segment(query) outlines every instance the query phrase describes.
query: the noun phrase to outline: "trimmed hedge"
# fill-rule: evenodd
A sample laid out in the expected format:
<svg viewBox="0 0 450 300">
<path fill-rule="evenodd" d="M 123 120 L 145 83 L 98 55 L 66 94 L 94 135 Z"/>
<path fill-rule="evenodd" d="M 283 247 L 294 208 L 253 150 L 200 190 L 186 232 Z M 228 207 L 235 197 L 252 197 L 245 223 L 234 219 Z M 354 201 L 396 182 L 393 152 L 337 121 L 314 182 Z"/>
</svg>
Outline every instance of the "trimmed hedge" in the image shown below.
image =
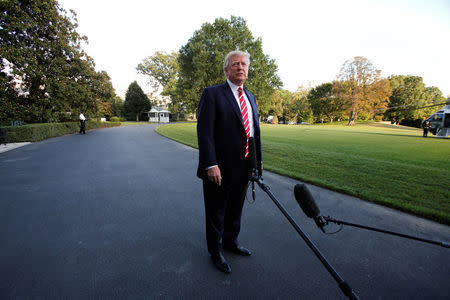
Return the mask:
<svg viewBox="0 0 450 300">
<path fill-rule="evenodd" d="M 408 126 L 411 127 L 422 128 L 423 119 L 422 119 L 418 118 L 420 119 L 408 120 L 402 120 L 400 123 L 400 125 Z"/>
<path fill-rule="evenodd" d="M 79 122 L 65 122 L 63 123 L 50 123 L 32 124 L 20 126 L 6 126 L 1 128 L 5 135 L 5 139 L 6 143 L 23 142 L 35 142 L 50 138 L 79 132 L 80 128 Z M 90 120 L 86 121 L 86 130 L 101 128 L 114 127 L 120 126 L 121 122 L 105 122 Z"/>
</svg>

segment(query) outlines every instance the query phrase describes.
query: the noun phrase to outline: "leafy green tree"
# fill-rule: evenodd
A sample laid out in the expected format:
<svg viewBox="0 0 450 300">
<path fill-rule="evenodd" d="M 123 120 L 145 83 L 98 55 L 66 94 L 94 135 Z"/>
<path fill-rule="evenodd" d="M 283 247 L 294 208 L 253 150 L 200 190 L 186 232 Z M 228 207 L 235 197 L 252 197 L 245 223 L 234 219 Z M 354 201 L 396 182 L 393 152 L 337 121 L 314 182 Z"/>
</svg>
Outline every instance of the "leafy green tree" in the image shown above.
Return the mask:
<svg viewBox="0 0 450 300">
<path fill-rule="evenodd" d="M 274 93 L 271 98 L 271 102 L 270 107 L 268 111 L 268 115 L 277 116 L 278 121 L 278 117 L 283 118 L 284 112 L 284 108 L 286 100 L 286 99 L 290 93 L 289 91 L 280 89 L 276 89 Z"/>
<path fill-rule="evenodd" d="M 149 76 L 149 80 L 155 92 L 162 88 L 161 96 L 163 96 L 162 102 L 155 99 L 155 104 L 166 106 L 175 114 L 186 111 L 180 107 L 180 101 L 178 101 L 178 95 L 176 87 L 179 74 L 178 57 L 178 53 L 174 52 L 170 54 L 158 51 L 151 56 L 144 59 L 137 67 L 138 73 Z M 168 96 L 168 100 L 164 98 Z"/>
<path fill-rule="evenodd" d="M 292 92 L 285 90 L 279 90 L 282 94 L 281 93 L 282 103 L 282 118 L 285 123 L 289 121 L 294 121 L 294 118 L 296 121 L 296 115 L 292 108 L 295 103 L 295 98 Z"/>
<path fill-rule="evenodd" d="M 116 95 L 109 76 L 105 71 L 96 72 L 92 77 L 91 86 L 92 96 L 94 99 L 96 105 L 96 109 L 99 117 L 104 117 L 109 118 L 113 116 L 112 106 L 113 100 Z"/>
<path fill-rule="evenodd" d="M 268 114 L 278 118 L 276 119 L 287 123 L 291 121 L 296 122 L 312 122 L 312 111 L 309 104 L 307 97 L 309 92 L 309 88 L 299 87 L 295 93 L 291 92 L 287 90 L 277 89 L 272 97 L 271 105 Z"/>
<path fill-rule="evenodd" d="M 200 29 L 194 32 L 194 34 L 185 45 L 181 47 L 178 59 L 179 69 L 179 78 L 176 85 L 177 103 L 180 109 L 184 109 L 188 112 L 196 112 L 201 93 L 205 87 L 225 82 L 223 67 L 223 59 L 228 52 L 238 49 L 249 52 L 250 56 L 249 77 L 245 84 L 246 88 L 252 92 L 256 98 L 260 115 L 267 115 L 271 105 L 272 94 L 282 83 L 277 74 L 277 66 L 273 60 L 263 53 L 261 38 L 254 39 L 243 18 L 233 16 L 229 19 L 218 18 L 212 24 L 204 23 Z"/>
<path fill-rule="evenodd" d="M 410 121 L 422 118 L 426 116 L 427 112 L 420 109 L 420 107 L 426 106 L 432 104 L 438 97 L 432 94 L 437 91 L 434 89 L 427 90 L 422 78 L 418 76 L 393 75 L 389 77 L 392 93 L 390 97 L 389 108 L 385 113 L 385 117 L 393 122 L 398 123 L 404 120 L 408 120 Z"/>
<path fill-rule="evenodd" d="M 310 89 L 306 88 L 299 87 L 295 93 L 285 90 L 277 90 L 275 93 L 275 98 L 279 103 L 281 107 L 281 113 L 276 114 L 286 123 L 290 121 L 295 122 L 310 121 L 311 111 L 310 106 L 306 97 Z"/>
<path fill-rule="evenodd" d="M 9 121 L 18 120 L 25 120 L 24 115 L 26 112 L 25 106 L 17 100 L 17 94 L 15 90 L 14 82 L 3 72 L 0 72 L 0 86 L 1 84 L 0 93 L 0 125 L 10 125 Z"/>
<path fill-rule="evenodd" d="M 332 121 L 331 113 L 335 110 L 332 103 L 333 99 L 333 83 L 324 83 L 312 89 L 309 93 L 307 97 L 311 107 L 313 114 L 317 121 L 321 121 L 322 123 L 325 121 Z"/>
<path fill-rule="evenodd" d="M 129 120 L 134 120 L 139 121 L 140 114 L 146 110 L 149 110 L 151 107 L 150 101 L 147 96 L 143 91 L 136 81 L 133 81 L 129 86 L 127 90 L 125 100 L 123 105 L 124 113 L 125 117 Z"/>
<path fill-rule="evenodd" d="M 425 94 L 426 102 L 430 105 L 443 105 L 447 103 L 446 99 L 443 95 L 439 88 L 433 86 L 431 87 L 426 87 L 426 96 Z M 430 115 L 434 112 L 435 112 L 437 107 L 433 106 L 431 107 L 426 107 L 422 109 L 422 118 L 424 118 Z"/>
<path fill-rule="evenodd" d="M 289 103 L 288 108 L 288 116 L 289 120 L 297 122 L 309 122 L 307 123 L 313 122 L 313 112 L 307 97 L 311 89 L 303 87 L 299 87 L 296 92 L 292 93 Z"/>
<path fill-rule="evenodd" d="M 69 15 L 65 10 L 61 8 L 56 0 L 36 1 L 16 0 L 0 1 L 0 73 L 2 74 L 0 82 L 0 106 L 8 108 L 15 107 L 11 113 L 6 113 L 0 108 L 0 119 L 4 120 L 13 119 L 20 119 L 27 122 L 45 122 L 53 120 L 57 120 L 71 112 L 82 111 L 89 114 L 96 115 L 99 108 L 97 102 L 106 93 L 96 84 L 105 78 L 104 74 L 98 74 L 94 68 L 94 61 L 81 48 L 81 43 L 88 40 L 76 33 L 77 23 L 76 14 L 72 10 Z"/>
<path fill-rule="evenodd" d="M 123 101 L 120 96 L 116 96 L 112 98 L 111 103 L 112 116 L 122 117 L 123 107 Z"/>
<path fill-rule="evenodd" d="M 178 78 L 178 74 L 179 68 L 177 60 L 179 54 L 173 51 L 170 55 L 164 52 L 157 51 L 153 55 L 146 58 L 136 67 L 138 73 L 149 76 L 150 82 L 154 90 L 158 90 L 161 86 L 164 89 L 170 82 Z"/>
<path fill-rule="evenodd" d="M 335 83 L 324 83 L 310 90 L 307 97 L 313 114 L 316 121 L 325 122 L 332 122 L 344 118 L 346 111 L 348 108 L 347 102 L 341 97 L 339 97 L 335 90 Z M 340 86 L 343 86 L 342 82 Z"/>
</svg>

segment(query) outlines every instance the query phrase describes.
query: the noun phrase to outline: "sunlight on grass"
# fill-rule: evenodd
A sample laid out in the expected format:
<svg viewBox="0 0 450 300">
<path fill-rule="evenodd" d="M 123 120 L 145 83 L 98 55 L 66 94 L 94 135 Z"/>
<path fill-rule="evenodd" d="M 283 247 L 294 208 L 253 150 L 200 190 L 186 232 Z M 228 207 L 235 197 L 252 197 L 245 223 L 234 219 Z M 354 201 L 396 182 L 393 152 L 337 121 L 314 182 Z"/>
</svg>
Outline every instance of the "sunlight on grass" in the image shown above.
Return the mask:
<svg viewBox="0 0 450 300">
<path fill-rule="evenodd" d="M 318 126 L 312 125 L 261 125 L 264 165 L 265 169 L 348 194 L 432 219 L 450 225 L 450 139 L 423 138 L 421 129 L 377 123 L 351 127 L 339 125 Z M 163 135 L 193 147 L 197 147 L 196 124 L 174 124 L 158 127 L 156 131 Z"/>
<path fill-rule="evenodd" d="M 147 121 L 139 121 L 141 122 L 133 121 L 121 121 L 121 126 L 139 125 L 144 125 L 153 124 Z"/>
</svg>

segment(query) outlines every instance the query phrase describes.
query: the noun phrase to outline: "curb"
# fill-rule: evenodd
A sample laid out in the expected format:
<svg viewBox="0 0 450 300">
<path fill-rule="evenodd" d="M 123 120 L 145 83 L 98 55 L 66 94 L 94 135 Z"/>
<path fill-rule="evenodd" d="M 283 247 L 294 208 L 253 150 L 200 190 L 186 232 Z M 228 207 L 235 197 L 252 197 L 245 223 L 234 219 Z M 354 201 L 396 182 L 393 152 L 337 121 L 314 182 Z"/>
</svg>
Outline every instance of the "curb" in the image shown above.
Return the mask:
<svg viewBox="0 0 450 300">
<path fill-rule="evenodd" d="M 6 152 L 26 145 L 31 144 L 31 142 L 24 142 L 20 143 L 14 143 L 0 144 L 0 153 Z"/>
</svg>

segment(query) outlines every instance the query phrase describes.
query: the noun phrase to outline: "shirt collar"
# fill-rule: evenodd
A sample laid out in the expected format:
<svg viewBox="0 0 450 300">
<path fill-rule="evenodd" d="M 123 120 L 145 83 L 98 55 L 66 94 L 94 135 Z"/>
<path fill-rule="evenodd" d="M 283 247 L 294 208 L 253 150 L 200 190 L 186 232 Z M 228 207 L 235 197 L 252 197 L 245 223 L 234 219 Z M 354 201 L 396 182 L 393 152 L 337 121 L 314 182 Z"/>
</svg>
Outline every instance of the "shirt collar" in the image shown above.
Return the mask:
<svg viewBox="0 0 450 300">
<path fill-rule="evenodd" d="M 229 85 L 233 92 L 236 91 L 237 91 L 237 90 L 240 86 L 243 90 L 244 89 L 242 84 L 241 86 L 236 85 L 233 83 L 228 79 L 227 80 L 227 81 Z"/>
</svg>

